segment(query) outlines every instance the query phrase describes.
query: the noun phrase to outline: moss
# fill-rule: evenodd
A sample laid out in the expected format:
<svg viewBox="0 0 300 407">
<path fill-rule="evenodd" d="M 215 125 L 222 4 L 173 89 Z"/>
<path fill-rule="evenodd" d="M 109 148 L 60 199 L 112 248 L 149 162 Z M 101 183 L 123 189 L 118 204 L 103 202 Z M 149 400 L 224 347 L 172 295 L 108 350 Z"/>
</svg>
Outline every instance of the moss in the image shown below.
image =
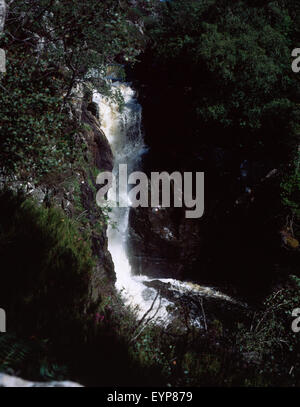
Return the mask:
<svg viewBox="0 0 300 407">
<path fill-rule="evenodd" d="M 0 193 L 0 210 L 7 215 L 1 217 L 0 230 L 1 279 L 0 294 L 1 301 L 9 316 L 10 330 L 28 335 L 45 335 L 59 338 L 63 341 L 68 341 L 80 325 L 84 323 L 86 307 L 88 303 L 88 289 L 89 281 L 95 265 L 89 242 L 85 236 L 81 235 L 75 222 L 67 218 L 61 209 L 40 207 L 20 194 L 14 194 L 8 190 Z"/>
</svg>

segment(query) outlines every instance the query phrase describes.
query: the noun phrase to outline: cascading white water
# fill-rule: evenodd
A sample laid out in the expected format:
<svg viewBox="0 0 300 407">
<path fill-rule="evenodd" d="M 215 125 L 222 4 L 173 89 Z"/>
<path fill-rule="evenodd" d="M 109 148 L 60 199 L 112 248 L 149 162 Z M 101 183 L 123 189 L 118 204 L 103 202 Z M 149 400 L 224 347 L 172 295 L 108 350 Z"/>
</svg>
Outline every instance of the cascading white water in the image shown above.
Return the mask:
<svg viewBox="0 0 300 407">
<path fill-rule="evenodd" d="M 110 224 L 108 228 L 108 247 L 113 259 L 117 279 L 116 287 L 122 294 L 125 303 L 134 307 L 139 317 L 143 316 L 154 305 L 148 315 L 156 318 L 157 324 L 168 319 L 167 307 L 172 304 L 167 299 L 161 298 L 154 302 L 157 293 L 154 288 L 147 287 L 144 283 L 154 280 L 142 275 L 137 276 L 132 274 L 131 266 L 126 251 L 126 244 L 128 236 L 129 198 L 127 193 L 123 192 L 120 200 L 128 204 L 128 207 L 114 207 L 110 215 Z M 114 156 L 114 174 L 118 173 L 120 164 L 127 164 L 128 173 L 138 169 L 140 157 L 145 148 L 141 128 L 142 110 L 136 99 L 134 90 L 126 83 L 116 82 L 112 85 L 119 90 L 124 98 L 125 106 L 122 112 L 119 111 L 118 105 L 98 93 L 94 93 L 94 101 L 99 105 L 101 127 L 110 143 Z M 225 295 L 211 288 L 170 279 L 156 279 L 163 283 L 168 283 L 173 291 L 218 297 L 227 300 L 232 300 Z M 114 185 L 108 194 L 108 200 L 115 196 Z"/>
<path fill-rule="evenodd" d="M 121 113 L 117 104 L 112 102 L 96 92 L 93 99 L 99 106 L 101 127 L 107 137 L 112 149 L 114 156 L 114 167 L 113 171 L 116 176 L 120 164 L 127 164 L 128 171 L 129 173 L 138 167 L 138 163 L 145 147 L 141 130 L 141 107 L 136 100 L 134 91 L 128 84 L 116 82 L 112 85 L 117 87 L 124 99 L 125 105 Z M 142 282 L 152 281 L 145 276 L 134 276 L 131 271 L 131 266 L 126 251 L 126 246 L 128 227 L 129 208 L 130 204 L 127 193 L 125 191 L 119 200 L 128 204 L 128 207 L 115 207 L 110 214 L 110 224 L 108 228 L 108 247 L 113 259 L 117 279 L 116 288 L 120 291 L 126 303 L 134 307 L 138 315 L 141 316 L 150 309 L 157 292 L 152 288 L 146 287 Z M 154 315 L 158 318 L 162 319 L 166 317 L 167 313 L 166 307 L 170 304 L 166 299 L 161 299 L 160 306 L 154 304 L 152 311 L 149 316 Z M 108 200 L 112 199 L 116 192 L 113 187 L 108 194 Z"/>
</svg>

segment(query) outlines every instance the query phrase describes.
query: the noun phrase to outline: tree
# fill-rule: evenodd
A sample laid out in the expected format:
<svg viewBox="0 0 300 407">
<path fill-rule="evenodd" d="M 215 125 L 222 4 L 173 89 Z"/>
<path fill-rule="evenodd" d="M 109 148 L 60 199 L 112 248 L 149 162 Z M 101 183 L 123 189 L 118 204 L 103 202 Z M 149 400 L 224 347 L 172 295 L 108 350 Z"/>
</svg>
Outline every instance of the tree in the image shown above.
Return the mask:
<svg viewBox="0 0 300 407">
<path fill-rule="evenodd" d="M 138 53 L 141 42 L 141 37 L 137 28 L 128 18 L 128 11 L 117 2 L 110 0 L 90 0 L 83 2 L 75 0 L 66 0 L 58 1 L 52 0 L 28 1 L 16 0 L 11 3 L 7 20 L 6 39 L 6 45 L 8 49 L 16 47 L 26 49 L 34 49 L 39 60 L 47 61 L 48 65 L 53 65 L 57 68 L 62 66 L 67 69 L 69 82 L 68 89 L 72 87 L 76 81 L 83 80 L 88 72 L 104 74 L 107 64 L 118 62 L 133 61 Z"/>
<path fill-rule="evenodd" d="M 74 135 L 78 129 L 78 123 L 70 119 L 68 106 L 73 96 L 72 91 L 79 84 L 90 82 L 103 93 L 110 94 L 109 84 L 104 79 L 108 64 L 134 61 L 142 45 L 143 39 L 138 27 L 130 18 L 127 6 L 112 0 L 89 0 L 84 2 L 75 0 L 14 0 L 9 3 L 5 31 L 0 37 L 0 47 L 7 50 L 7 74 L 0 77 L 2 90 L 0 96 L 1 109 L 0 116 L 0 135 L 2 170 L 13 176 L 16 171 L 22 171 L 25 177 L 39 177 L 55 168 L 63 169 L 65 162 L 68 166 L 76 154 L 74 147 Z M 77 153 L 81 149 L 77 144 Z"/>
<path fill-rule="evenodd" d="M 154 59 L 159 62 L 160 68 L 176 70 L 177 80 L 185 90 L 190 106 L 195 112 L 196 120 L 221 123 L 225 127 L 237 127 L 257 130 L 262 127 L 270 114 L 282 114 L 285 118 L 293 108 L 295 98 L 300 96 L 300 89 L 293 80 L 290 66 L 291 40 L 295 22 L 290 9 L 284 6 L 283 2 L 274 2 L 268 1 L 256 6 L 245 0 L 236 2 L 208 0 L 203 1 L 187 0 L 173 0 L 162 5 L 161 29 L 157 25 L 151 34 L 153 42 L 152 50 Z M 186 69 L 180 71 L 180 66 L 184 65 Z"/>
</svg>

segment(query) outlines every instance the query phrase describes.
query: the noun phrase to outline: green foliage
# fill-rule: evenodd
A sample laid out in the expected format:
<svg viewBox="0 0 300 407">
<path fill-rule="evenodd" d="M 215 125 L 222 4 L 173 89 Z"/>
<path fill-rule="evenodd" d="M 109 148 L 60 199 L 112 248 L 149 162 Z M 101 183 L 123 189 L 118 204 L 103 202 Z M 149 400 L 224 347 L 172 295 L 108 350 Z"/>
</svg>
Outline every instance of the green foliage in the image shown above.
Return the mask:
<svg viewBox="0 0 300 407">
<path fill-rule="evenodd" d="M 90 70 L 105 71 L 107 63 L 112 63 L 117 56 L 121 59 L 132 60 L 139 51 L 137 46 L 140 36 L 135 26 L 131 24 L 128 15 L 129 8 L 111 0 L 97 1 L 99 0 L 89 0 L 83 3 L 75 0 L 64 0 L 56 3 L 50 0 L 42 0 L 38 2 L 31 0 L 26 2 L 17 0 L 10 6 L 6 24 L 7 32 L 11 29 L 14 35 L 8 37 L 8 42 L 19 45 L 24 43 L 24 35 L 28 44 L 36 44 L 41 37 L 43 41 L 39 48 L 39 57 L 57 65 L 62 65 L 69 68 L 69 75 L 75 79 L 83 78 Z"/>
<path fill-rule="evenodd" d="M 0 371 L 15 375 L 25 375 L 27 379 L 36 380 L 62 380 L 66 379 L 67 371 L 66 367 L 57 363 L 51 354 L 48 344 L 48 340 L 38 340 L 33 337 L 29 339 L 23 339 L 11 333 L 7 333 L 0 336 Z"/>
<path fill-rule="evenodd" d="M 105 319 L 110 318 L 111 329 L 116 330 L 118 336 L 123 338 L 132 358 L 131 372 L 142 378 L 141 369 L 151 373 L 159 372 L 155 376 L 159 384 L 175 386 L 299 386 L 299 359 L 300 345 L 299 334 L 293 332 L 291 328 L 292 320 L 292 310 L 299 307 L 300 297 L 300 279 L 293 276 L 267 297 L 261 308 L 254 311 L 250 311 L 246 322 L 239 322 L 236 326 L 229 330 L 224 327 L 221 321 L 217 320 L 209 321 L 207 331 L 200 330 L 189 324 L 185 327 L 176 328 L 176 324 L 166 325 L 162 327 L 155 325 L 151 321 L 145 326 L 139 324 L 132 313 L 116 304 L 112 297 L 101 310 L 101 314 L 105 315 Z M 116 311 L 107 315 L 108 309 Z M 142 382 L 146 383 L 145 376 Z"/>
<path fill-rule="evenodd" d="M 33 202 L 19 195 L 15 195 L 5 190 L 0 197 L 1 212 L 7 215 L 1 218 L 0 229 L 0 250 L 2 261 L 0 295 L 2 305 L 9 315 L 10 321 L 10 329 L 16 333 L 32 335 L 41 335 L 45 334 L 52 338 L 57 337 L 62 341 L 69 341 L 78 325 L 84 322 L 84 310 L 88 303 L 88 286 L 90 277 L 93 272 L 94 262 L 88 240 L 79 232 L 75 224 L 65 216 L 61 210 L 50 208 L 39 207 Z"/>
<path fill-rule="evenodd" d="M 72 110 L 78 96 L 74 90 L 87 81 L 96 89 L 101 90 L 102 94 L 109 95 L 118 102 L 122 103 L 120 92 L 112 90 L 105 77 L 109 65 L 126 61 L 134 61 L 143 42 L 139 31 L 130 20 L 127 6 L 108 0 L 103 1 L 93 0 L 82 2 L 65 0 L 57 2 L 52 0 L 28 1 L 17 0 L 10 4 L 5 26 L 5 31 L 0 37 L 0 47 L 7 50 L 7 73 L 0 76 L 1 91 L 0 96 L 1 111 L 0 116 L 0 159 L 3 164 L 2 169 L 9 176 L 19 175 L 25 179 L 29 177 L 35 181 L 53 171 L 62 171 L 69 167 L 80 154 L 81 146 L 76 136 L 80 131 L 80 127 Z"/>
<path fill-rule="evenodd" d="M 123 76 L 123 68 L 112 68 L 125 62 L 135 62 L 145 42 L 149 41 L 147 67 L 155 86 L 148 88 L 155 94 L 163 82 L 163 107 L 171 112 L 176 127 L 199 137 L 204 123 L 223 130 L 227 127 L 237 130 L 237 145 L 295 145 L 297 100 L 299 96 L 299 83 L 295 82 L 290 67 L 290 52 L 295 44 L 293 36 L 299 38 L 299 11 L 293 1 L 265 1 L 261 6 L 248 1 L 210 0 L 135 1 L 135 8 L 129 1 L 95 0 L 86 1 L 16 0 L 11 3 L 4 34 L 0 46 L 7 50 L 7 74 L 0 77 L 0 160 L 7 175 L 38 179 L 54 171 L 62 171 L 82 164 L 77 134 L 82 130 L 72 112 L 72 103 L 76 102 L 74 87 L 88 80 L 91 86 L 114 98 L 122 109 L 122 99 L 119 92 L 113 93 L 103 77 L 115 69 Z M 225 331 L 220 321 L 212 321 L 204 333 L 189 324 L 181 329 L 140 324 L 133 310 L 125 308 L 106 280 L 101 280 L 102 302 L 89 309 L 89 286 L 95 265 L 91 252 L 89 238 L 94 231 L 84 205 L 79 180 L 70 180 L 74 190 L 75 220 L 70 220 L 58 209 L 40 207 L 21 195 L 5 191 L 0 194 L 1 221 L 0 228 L 1 283 L 0 288 L 1 307 L 5 308 L 9 317 L 10 329 L 18 335 L 0 335 L 0 369 L 18 372 L 29 366 L 24 375 L 46 379 L 63 378 L 66 374 L 64 366 L 49 358 L 50 342 L 72 373 L 88 384 L 99 384 L 100 369 L 102 384 L 235 385 L 299 385 L 299 339 L 290 329 L 291 310 L 299 305 L 299 282 L 296 278 L 266 300 L 261 311 L 251 314 L 252 324 L 240 323 L 235 331 Z M 297 157 L 282 183 L 283 203 L 295 216 L 299 216 L 299 157 Z M 85 169 L 89 188 L 95 193 L 94 170 Z M 101 212 L 104 223 L 108 220 L 108 209 Z M 177 124 L 184 117 L 184 128 Z M 158 67 L 154 76 L 152 67 Z M 244 140 L 245 129 L 249 138 Z"/>
<path fill-rule="evenodd" d="M 300 344 L 299 334 L 293 332 L 291 326 L 293 318 L 292 313 L 293 309 L 298 308 L 300 301 L 300 280 L 295 276 L 291 276 L 289 281 L 280 289 L 272 293 L 264 302 L 262 310 L 254 314 L 249 328 L 240 323 L 236 338 L 236 342 L 239 352 L 253 359 L 255 368 L 250 369 L 249 374 L 245 380 L 245 385 L 264 385 L 299 386 L 300 380 L 299 370 Z"/>
<path fill-rule="evenodd" d="M 30 348 L 26 342 L 22 341 L 17 341 L 16 336 L 12 335 L 5 334 L 0 336 L 0 369 L 3 370 L 14 368 L 16 369 L 19 365 L 22 365 L 27 358 L 30 352 Z"/>
<path fill-rule="evenodd" d="M 70 163 L 75 157 L 74 132 L 77 126 L 61 111 L 62 101 L 60 90 L 62 83 L 49 68 L 46 64 L 42 64 L 33 57 L 27 56 L 19 53 L 14 55 L 8 54 L 7 73 L 2 81 L 2 85 L 5 89 L 0 94 L 1 111 L 0 116 L 0 138 L 1 148 L 0 159 L 5 165 L 4 169 L 7 174 L 19 174 L 26 179 L 37 179 L 54 169 L 62 171 L 69 167 Z"/>
<path fill-rule="evenodd" d="M 285 173 L 281 184 L 282 194 L 282 201 L 284 206 L 291 212 L 293 217 L 296 221 L 300 219 L 300 181 L 300 150 L 298 150 L 293 162 L 290 165 L 288 169 Z"/>
<path fill-rule="evenodd" d="M 266 1 L 263 5 L 251 6 L 246 0 L 234 2 L 210 0 L 202 1 L 188 0 L 175 0 L 162 4 L 161 18 L 157 21 L 157 25 L 150 33 L 153 39 L 153 56 L 162 67 L 172 67 L 178 77 L 170 77 L 171 81 L 175 81 L 186 89 L 186 95 L 196 114 L 195 118 L 202 121 L 218 122 L 225 126 L 237 126 L 241 128 L 257 129 L 261 127 L 269 110 L 275 103 L 277 114 L 285 113 L 286 109 L 293 109 L 293 101 L 288 97 L 295 92 L 290 65 L 291 39 L 293 32 L 293 22 L 292 11 L 281 2 Z M 177 69 L 178 65 L 183 63 L 191 74 L 186 76 L 186 71 Z M 296 90 L 299 96 L 299 85 Z"/>
</svg>

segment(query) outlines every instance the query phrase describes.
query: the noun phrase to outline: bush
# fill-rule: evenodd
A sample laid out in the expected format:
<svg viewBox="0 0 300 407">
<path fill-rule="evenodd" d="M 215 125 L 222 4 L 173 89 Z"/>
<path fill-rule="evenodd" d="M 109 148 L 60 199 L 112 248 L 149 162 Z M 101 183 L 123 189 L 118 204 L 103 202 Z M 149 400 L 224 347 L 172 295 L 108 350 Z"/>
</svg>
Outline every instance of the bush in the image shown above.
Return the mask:
<svg viewBox="0 0 300 407">
<path fill-rule="evenodd" d="M 292 214 L 292 219 L 299 222 L 300 218 L 300 170 L 299 166 L 300 162 L 300 149 L 295 156 L 293 162 L 291 163 L 284 176 L 281 184 L 281 188 L 282 192 L 281 191 L 282 201 L 284 206 L 288 211 L 288 212 Z"/>
<path fill-rule="evenodd" d="M 1 110 L 0 115 L 0 142 L 1 148 L 0 159 L 3 165 L 3 169 L 7 175 L 15 175 L 19 174 L 24 178 L 37 179 L 55 169 L 63 170 L 68 166 L 70 161 L 74 160 L 75 154 L 74 132 L 79 129 L 77 124 L 68 117 L 66 113 L 61 111 L 62 103 L 62 80 L 58 78 L 57 72 L 52 71 L 47 64 L 37 61 L 35 57 L 29 54 L 8 54 L 7 72 L 2 81 L 2 89 L 0 95 Z"/>
<path fill-rule="evenodd" d="M 252 362 L 252 374 L 250 369 L 245 381 L 245 385 L 259 386 L 261 385 L 268 386 L 272 385 L 283 386 L 299 386 L 300 380 L 299 369 L 300 345 L 299 334 L 293 332 L 291 326 L 293 318 L 292 313 L 293 309 L 298 308 L 300 301 L 299 288 L 300 290 L 300 279 L 292 275 L 282 288 L 274 291 L 264 302 L 262 310 L 254 314 L 252 319 L 251 326 L 246 327 L 240 323 L 236 338 L 238 350 L 248 361 Z"/>
<path fill-rule="evenodd" d="M 0 336 L 0 371 L 19 376 L 19 375 L 31 380 L 64 380 L 67 376 L 67 369 L 65 366 L 57 364 L 54 356 L 49 351 L 48 340 L 38 340 L 33 337 L 29 339 L 25 339 L 18 337 L 14 334 L 7 333 Z"/>
</svg>

